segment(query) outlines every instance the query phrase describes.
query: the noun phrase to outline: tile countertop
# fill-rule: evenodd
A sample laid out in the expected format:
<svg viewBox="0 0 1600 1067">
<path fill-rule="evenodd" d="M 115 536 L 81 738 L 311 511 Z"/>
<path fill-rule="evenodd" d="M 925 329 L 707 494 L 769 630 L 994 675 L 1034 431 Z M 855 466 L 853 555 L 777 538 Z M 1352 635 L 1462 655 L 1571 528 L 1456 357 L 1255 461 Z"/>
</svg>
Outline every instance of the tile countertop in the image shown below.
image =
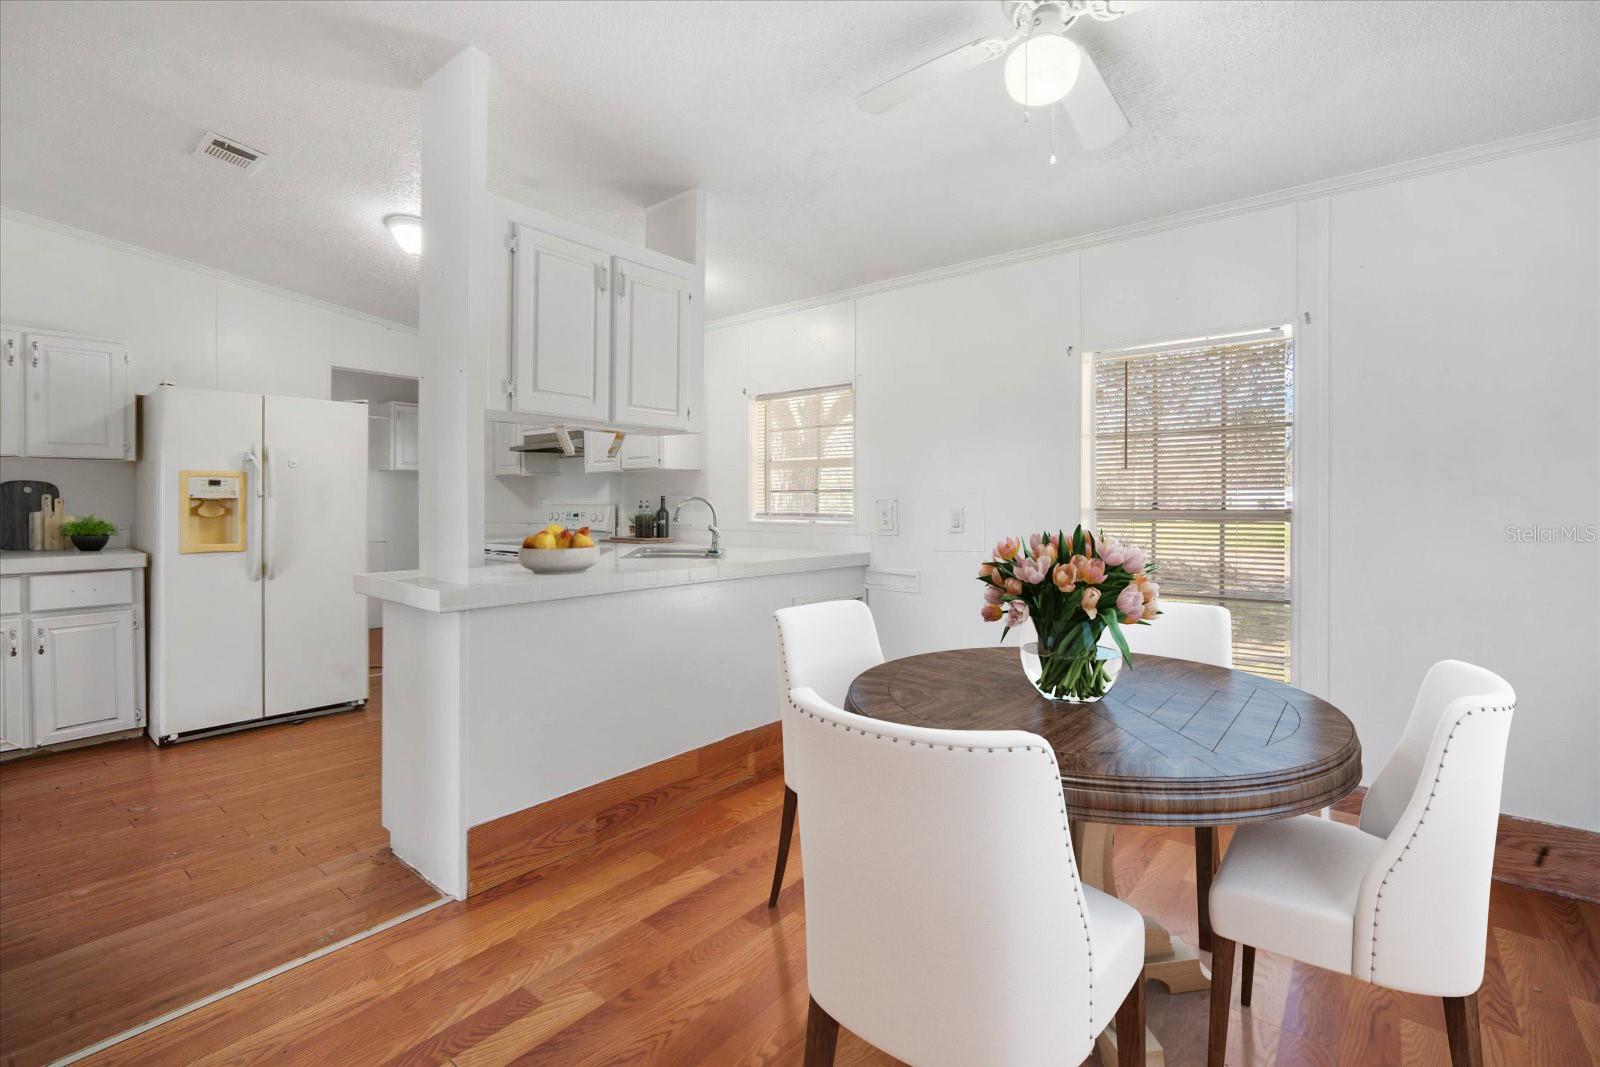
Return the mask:
<svg viewBox="0 0 1600 1067">
<path fill-rule="evenodd" d="M 75 549 L 56 551 L 0 551 L 0 576 L 127 569 L 140 569 L 148 566 L 148 556 L 144 552 L 128 548 L 106 548 L 97 552 L 82 552 Z"/>
<path fill-rule="evenodd" d="M 606 551 L 592 568 L 575 574 L 540 575 L 513 563 L 492 562 L 473 569 L 465 583 L 443 582 L 422 577 L 417 570 L 358 574 L 353 581 L 357 593 L 427 611 L 451 612 L 719 581 L 867 566 L 870 558 L 867 551 L 732 546 L 722 559 L 624 558 L 636 545 Z"/>
</svg>

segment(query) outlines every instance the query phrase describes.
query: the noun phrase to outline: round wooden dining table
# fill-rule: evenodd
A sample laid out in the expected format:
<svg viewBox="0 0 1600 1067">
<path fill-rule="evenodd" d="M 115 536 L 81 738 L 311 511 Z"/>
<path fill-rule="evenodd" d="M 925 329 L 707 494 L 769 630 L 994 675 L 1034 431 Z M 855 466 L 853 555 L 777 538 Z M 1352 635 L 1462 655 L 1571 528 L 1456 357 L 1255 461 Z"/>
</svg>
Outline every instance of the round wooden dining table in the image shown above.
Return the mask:
<svg viewBox="0 0 1600 1067">
<path fill-rule="evenodd" d="M 1023 730 L 1039 735 L 1053 747 L 1059 765 L 1078 866 L 1083 882 L 1117 896 L 1112 860 L 1116 824 L 1195 828 L 1198 947 L 1211 950 L 1207 902 L 1211 878 L 1220 859 L 1216 828 L 1316 811 L 1348 795 L 1361 781 L 1361 748 L 1352 722 L 1332 704 L 1288 685 L 1244 672 L 1191 661 L 1135 654 L 1102 700 L 1081 704 L 1047 701 L 1025 679 L 1014 645 L 936 652 L 886 662 L 859 675 L 848 689 L 846 709 L 864 716 L 917 727 L 977 730 Z M 1146 915 L 1146 975 L 1178 993 L 1208 989 L 1210 976 L 1201 958 Z M 1161 1044 L 1147 1034 L 1149 1061 L 1162 1063 Z M 1114 1056 L 1114 1036 L 1107 1034 L 1101 1050 Z"/>
</svg>

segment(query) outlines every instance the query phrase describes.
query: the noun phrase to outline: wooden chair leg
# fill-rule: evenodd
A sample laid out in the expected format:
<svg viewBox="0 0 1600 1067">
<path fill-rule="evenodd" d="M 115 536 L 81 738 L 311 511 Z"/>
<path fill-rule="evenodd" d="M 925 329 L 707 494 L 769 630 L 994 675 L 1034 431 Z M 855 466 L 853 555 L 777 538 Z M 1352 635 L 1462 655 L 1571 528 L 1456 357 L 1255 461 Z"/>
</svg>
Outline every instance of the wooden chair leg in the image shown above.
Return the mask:
<svg viewBox="0 0 1600 1067">
<path fill-rule="evenodd" d="M 1235 949 L 1235 942 L 1219 935 L 1214 937 L 1210 1001 L 1207 1067 L 1224 1067 L 1229 1026 L 1230 1005 Z"/>
<path fill-rule="evenodd" d="M 1250 1007 L 1253 985 L 1253 974 L 1255 962 L 1255 950 L 1254 946 L 1244 945 L 1242 955 L 1240 1002 L 1243 1007 Z"/>
<path fill-rule="evenodd" d="M 779 845 L 769 899 L 768 908 L 775 908 L 783 880 L 795 822 L 797 805 L 797 794 L 785 784 Z"/>
<path fill-rule="evenodd" d="M 1199 934 L 1197 947 L 1203 951 L 1213 951 L 1213 932 L 1211 928 L 1209 913 L 1209 892 L 1219 859 L 1218 852 L 1219 842 L 1216 827 L 1195 827 L 1196 864 L 1196 897 Z"/>
<path fill-rule="evenodd" d="M 833 1067 L 838 1036 L 839 1024 L 812 998 L 809 1003 L 804 1059 L 804 1067 Z"/>
<path fill-rule="evenodd" d="M 1447 1033 L 1453 1067 L 1483 1067 L 1484 1062 L 1481 1041 L 1477 993 L 1462 997 L 1443 997 Z"/>
<path fill-rule="evenodd" d="M 1146 979 L 1142 967 L 1140 972 L 1115 1015 L 1115 1028 L 1117 1049 L 1118 1067 L 1145 1067 L 1146 1061 L 1145 985 Z"/>
</svg>

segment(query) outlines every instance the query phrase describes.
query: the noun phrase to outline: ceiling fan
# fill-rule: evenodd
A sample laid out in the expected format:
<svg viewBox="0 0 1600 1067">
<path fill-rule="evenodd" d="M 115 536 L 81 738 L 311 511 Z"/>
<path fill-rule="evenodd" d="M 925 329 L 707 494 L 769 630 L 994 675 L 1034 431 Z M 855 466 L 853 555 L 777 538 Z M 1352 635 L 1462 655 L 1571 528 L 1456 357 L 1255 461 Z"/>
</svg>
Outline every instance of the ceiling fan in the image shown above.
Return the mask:
<svg viewBox="0 0 1600 1067">
<path fill-rule="evenodd" d="M 979 39 L 924 63 L 857 96 L 858 107 L 867 112 L 882 114 L 945 79 L 1005 55 L 1004 82 L 1011 98 L 1028 108 L 1060 105 L 1085 150 L 1104 148 L 1129 130 L 1129 122 L 1088 53 L 1065 33 L 1081 17 L 1111 22 L 1144 5 L 1138 0 L 1001 0 L 1005 17 L 1016 29 L 1010 36 Z"/>
</svg>

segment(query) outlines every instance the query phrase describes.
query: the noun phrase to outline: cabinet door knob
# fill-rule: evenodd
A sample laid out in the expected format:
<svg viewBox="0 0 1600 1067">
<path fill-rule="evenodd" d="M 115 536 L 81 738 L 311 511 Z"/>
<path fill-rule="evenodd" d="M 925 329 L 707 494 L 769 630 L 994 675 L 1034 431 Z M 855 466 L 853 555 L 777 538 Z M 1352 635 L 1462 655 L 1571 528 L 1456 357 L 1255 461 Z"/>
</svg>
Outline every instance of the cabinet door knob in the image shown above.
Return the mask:
<svg viewBox="0 0 1600 1067">
<path fill-rule="evenodd" d="M 32 354 L 32 366 L 36 369 L 39 365 L 39 345 L 37 341 L 30 341 Z"/>
<path fill-rule="evenodd" d="M 44 655 L 46 651 L 45 642 L 45 631 L 42 627 L 36 628 L 36 635 L 38 644 L 37 651 L 38 655 Z"/>
<path fill-rule="evenodd" d="M 595 267 L 596 284 L 599 291 L 604 292 L 608 291 L 608 272 L 606 267 L 597 263 Z"/>
</svg>

